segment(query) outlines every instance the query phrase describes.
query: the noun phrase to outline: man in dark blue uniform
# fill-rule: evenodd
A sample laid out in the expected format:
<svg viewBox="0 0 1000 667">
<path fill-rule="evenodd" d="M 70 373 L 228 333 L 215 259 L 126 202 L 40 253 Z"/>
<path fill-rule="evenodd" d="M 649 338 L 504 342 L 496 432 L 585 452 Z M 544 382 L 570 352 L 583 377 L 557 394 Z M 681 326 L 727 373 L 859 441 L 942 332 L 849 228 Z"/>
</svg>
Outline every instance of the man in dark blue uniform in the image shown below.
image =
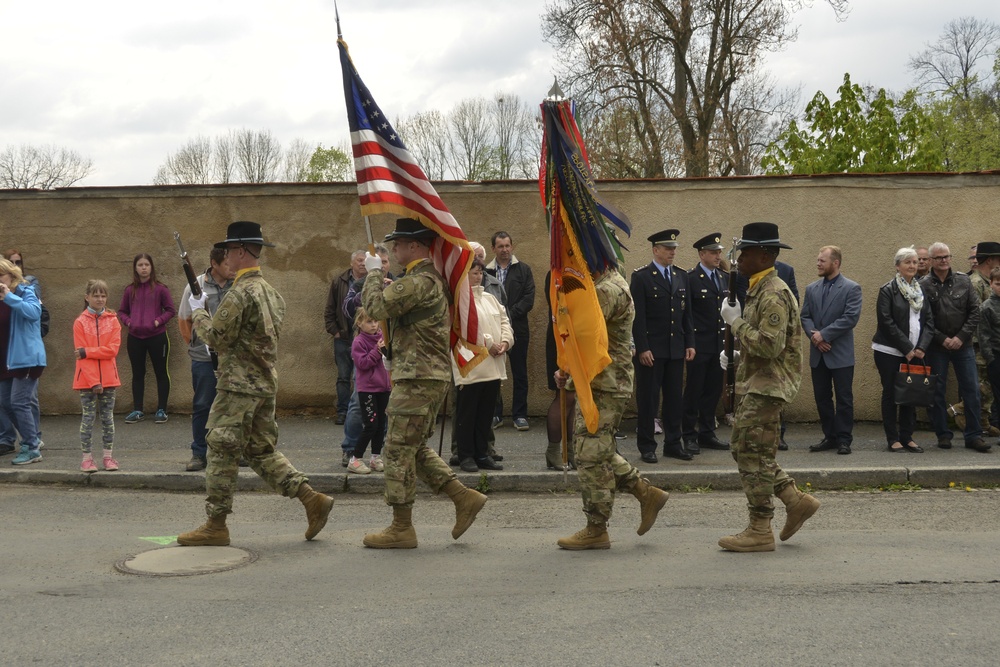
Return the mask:
<svg viewBox="0 0 1000 667">
<path fill-rule="evenodd" d="M 703 447 L 708 449 L 729 450 L 728 443 L 720 441 L 715 434 L 716 410 L 722 394 L 724 374 L 718 362 L 719 356 L 724 348 L 725 322 L 721 319 L 720 310 L 723 301 L 728 298 L 729 274 L 720 270 L 722 254 L 721 232 L 713 232 L 692 244 L 699 254 L 699 264 L 688 273 L 696 354 L 694 359 L 687 362 L 686 382 L 683 399 L 683 446 L 688 453 L 698 455 Z"/>
<path fill-rule="evenodd" d="M 664 433 L 664 455 L 682 460 L 690 460 L 694 457 L 683 448 L 681 422 L 682 389 L 684 362 L 695 358 L 695 345 L 687 273 L 672 267 L 679 233 L 675 228 L 651 235 L 653 262 L 633 272 L 630 287 L 636 310 L 633 326 L 633 334 L 636 351 L 636 399 L 638 416 L 637 441 L 642 460 L 647 463 L 657 463 L 654 419 L 660 409 Z"/>
</svg>

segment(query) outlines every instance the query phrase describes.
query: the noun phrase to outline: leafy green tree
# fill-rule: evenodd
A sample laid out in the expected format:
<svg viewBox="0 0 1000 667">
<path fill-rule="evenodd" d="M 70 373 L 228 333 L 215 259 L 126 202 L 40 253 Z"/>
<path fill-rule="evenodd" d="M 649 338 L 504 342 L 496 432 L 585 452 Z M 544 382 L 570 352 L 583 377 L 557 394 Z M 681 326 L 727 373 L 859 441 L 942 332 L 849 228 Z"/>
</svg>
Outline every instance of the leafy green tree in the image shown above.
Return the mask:
<svg viewBox="0 0 1000 667">
<path fill-rule="evenodd" d="M 761 164 L 768 174 L 804 174 L 845 172 L 870 173 L 917 171 L 937 171 L 943 168 L 939 145 L 934 139 L 930 114 L 918 102 L 916 92 L 911 90 L 896 100 L 883 89 L 866 91 L 860 86 L 851 82 L 849 73 L 844 75 L 844 82 L 838 90 L 839 98 L 832 103 L 820 90 L 805 108 L 804 128 L 794 121 L 768 147 Z"/>
<path fill-rule="evenodd" d="M 353 161 L 342 148 L 332 147 L 324 149 L 320 143 L 309 160 L 308 167 L 304 181 L 309 182 L 341 182 L 354 180 Z"/>
</svg>

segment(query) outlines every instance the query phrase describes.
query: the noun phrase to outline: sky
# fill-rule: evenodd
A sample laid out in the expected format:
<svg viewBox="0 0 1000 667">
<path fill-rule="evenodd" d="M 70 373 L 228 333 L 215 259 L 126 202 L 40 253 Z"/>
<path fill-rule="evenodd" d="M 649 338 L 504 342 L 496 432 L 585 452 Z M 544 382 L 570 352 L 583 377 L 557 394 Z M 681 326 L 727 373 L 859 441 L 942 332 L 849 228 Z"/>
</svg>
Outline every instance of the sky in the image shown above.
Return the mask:
<svg viewBox="0 0 1000 667">
<path fill-rule="evenodd" d="M 16 0 L 0 0 L 0 145 L 51 144 L 72 149 L 94 160 L 94 171 L 79 186 L 149 185 L 166 157 L 197 136 L 214 137 L 241 128 L 270 130 L 284 146 L 297 139 L 330 147 L 348 140 L 333 0 L 174 0 L 170 3 L 100 0 L 85 3 L 56 0 L 37 4 Z M 552 83 L 557 54 L 542 38 L 540 23 L 546 0 L 342 0 L 339 5 L 343 34 L 360 75 L 383 110 L 393 119 L 434 108 L 446 113 L 462 98 L 492 96 L 497 90 L 516 94 L 533 105 L 542 100 Z M 847 71 L 856 82 L 901 91 L 915 83 L 906 61 L 937 37 L 947 22 L 965 15 L 1000 22 L 1000 4 L 993 0 L 854 0 L 847 20 L 839 23 L 824 0 L 814 0 L 813 6 L 794 14 L 799 39 L 781 52 L 768 55 L 767 64 L 782 86 L 801 87 L 803 105 L 819 89 L 832 98 Z"/>
</svg>

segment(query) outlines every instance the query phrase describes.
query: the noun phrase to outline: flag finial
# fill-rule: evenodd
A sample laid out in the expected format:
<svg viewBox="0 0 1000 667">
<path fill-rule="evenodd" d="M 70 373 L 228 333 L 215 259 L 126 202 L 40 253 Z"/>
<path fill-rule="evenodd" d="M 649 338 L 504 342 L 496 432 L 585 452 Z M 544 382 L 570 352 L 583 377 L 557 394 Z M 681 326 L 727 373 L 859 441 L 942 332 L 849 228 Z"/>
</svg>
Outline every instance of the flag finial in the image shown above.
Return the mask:
<svg viewBox="0 0 1000 667">
<path fill-rule="evenodd" d="M 342 39 L 341 26 L 340 28 L 339 10 L 336 1 L 334 2 L 335 10 L 335 16 L 337 31 L 337 35 L 338 39 Z"/>
<path fill-rule="evenodd" d="M 553 84 L 547 94 L 547 101 L 560 101 L 566 97 L 558 84 L 557 78 L 555 76 L 554 79 Z"/>
</svg>

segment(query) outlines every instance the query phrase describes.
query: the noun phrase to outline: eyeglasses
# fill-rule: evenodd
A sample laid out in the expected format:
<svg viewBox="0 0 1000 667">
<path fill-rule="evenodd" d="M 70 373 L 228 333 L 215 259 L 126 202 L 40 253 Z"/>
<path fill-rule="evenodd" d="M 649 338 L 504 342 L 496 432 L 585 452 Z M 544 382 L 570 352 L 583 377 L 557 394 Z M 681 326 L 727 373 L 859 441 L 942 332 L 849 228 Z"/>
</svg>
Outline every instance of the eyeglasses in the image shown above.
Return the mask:
<svg viewBox="0 0 1000 667">
<path fill-rule="evenodd" d="M 953 257 L 950 254 L 948 255 L 933 257 L 930 259 L 937 261 L 942 261 L 949 260 Z"/>
<path fill-rule="evenodd" d="M 23 261 L 19 259 L 17 260 L 13 260 L 13 262 L 11 262 L 17 266 L 22 267 L 23 265 Z"/>
</svg>

